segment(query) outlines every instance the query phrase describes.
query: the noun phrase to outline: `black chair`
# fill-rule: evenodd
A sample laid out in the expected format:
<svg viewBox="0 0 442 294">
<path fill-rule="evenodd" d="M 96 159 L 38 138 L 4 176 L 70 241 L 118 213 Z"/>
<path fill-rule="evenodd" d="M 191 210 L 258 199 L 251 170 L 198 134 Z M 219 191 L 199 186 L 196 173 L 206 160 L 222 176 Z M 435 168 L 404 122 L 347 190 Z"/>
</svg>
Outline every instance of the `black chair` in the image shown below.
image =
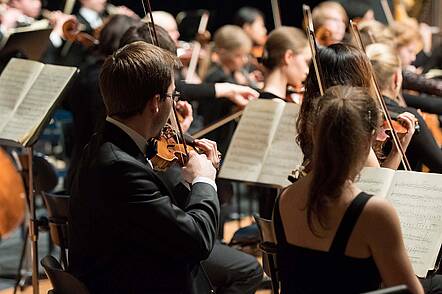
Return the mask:
<svg viewBox="0 0 442 294">
<path fill-rule="evenodd" d="M 68 232 L 68 219 L 69 205 L 70 195 L 61 195 L 42 192 L 42 196 L 46 205 L 48 214 L 48 219 L 50 234 L 53 243 L 60 247 L 60 262 L 64 269 L 67 269 L 68 264 L 67 259 L 67 251 L 69 243 Z"/>
<path fill-rule="evenodd" d="M 54 288 L 47 293 L 50 294 L 89 294 L 89 292 L 85 285 L 75 277 L 69 273 L 63 270 L 61 266 L 57 260 L 52 256 L 48 255 L 41 260 L 41 264 L 43 267 L 53 287 Z"/>
<path fill-rule="evenodd" d="M 261 241 L 259 245 L 260 250 L 263 252 L 263 268 L 265 273 L 271 278 L 272 282 L 272 292 L 275 294 L 279 293 L 279 280 L 277 263 L 276 259 L 277 251 L 277 243 L 273 228 L 273 224 L 271 220 L 268 220 L 254 215 L 254 218 L 257 225 L 260 233 Z"/>
<path fill-rule="evenodd" d="M 388 287 L 390 288 L 385 288 L 377 290 L 364 293 L 362 294 L 411 294 L 406 285 L 397 285 L 399 286 Z"/>
</svg>

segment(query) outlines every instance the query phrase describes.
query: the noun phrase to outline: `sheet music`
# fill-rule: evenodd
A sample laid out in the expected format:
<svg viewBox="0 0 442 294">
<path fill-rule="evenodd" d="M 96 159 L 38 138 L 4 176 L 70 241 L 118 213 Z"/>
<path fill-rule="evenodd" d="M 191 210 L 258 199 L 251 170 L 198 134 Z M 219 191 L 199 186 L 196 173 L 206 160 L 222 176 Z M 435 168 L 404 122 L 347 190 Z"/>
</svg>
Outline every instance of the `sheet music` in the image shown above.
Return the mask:
<svg viewBox="0 0 442 294">
<path fill-rule="evenodd" d="M 19 105 L 34 82 L 44 65 L 44 64 L 37 62 L 14 58 L 7 64 L 0 77 L 0 133 Z"/>
<path fill-rule="evenodd" d="M 279 119 L 284 108 L 284 103 L 280 103 L 270 100 L 256 100 L 250 102 L 247 106 L 243 114 L 239 124 L 232 139 L 232 142 L 228 150 L 219 176 L 225 178 L 246 181 L 256 182 L 259 176 L 266 153 L 276 129 Z"/>
<path fill-rule="evenodd" d="M 303 154 L 300 147 L 296 142 L 296 120 L 299 114 L 300 106 L 294 103 L 285 103 L 285 107 L 269 149 L 264 161 L 262 171 L 257 182 L 271 184 L 277 184 L 282 187 L 284 187 L 292 183 L 286 178 L 287 177 L 296 166 L 302 163 L 303 158 Z"/>
<path fill-rule="evenodd" d="M 392 193 L 386 197 L 394 206 L 399 214 L 405 245 L 407 249 L 416 275 L 420 277 L 425 277 L 428 271 L 434 267 L 442 241 L 442 175 L 438 174 L 434 174 L 402 171 L 396 171 Z"/>
<path fill-rule="evenodd" d="M 5 126 L 3 131 L 0 135 L 1 138 L 17 141 L 23 144 L 29 141 L 58 97 L 66 86 L 72 76 L 75 72 L 77 68 L 48 65 L 44 66 L 44 67 L 24 98 L 17 108 L 12 118 Z"/>
<path fill-rule="evenodd" d="M 389 193 L 390 189 L 395 173 L 395 171 L 391 169 L 383 168 L 369 167 L 365 167 L 361 172 L 358 180 L 356 184 L 361 190 L 369 194 L 380 196 L 385 198 Z"/>
</svg>

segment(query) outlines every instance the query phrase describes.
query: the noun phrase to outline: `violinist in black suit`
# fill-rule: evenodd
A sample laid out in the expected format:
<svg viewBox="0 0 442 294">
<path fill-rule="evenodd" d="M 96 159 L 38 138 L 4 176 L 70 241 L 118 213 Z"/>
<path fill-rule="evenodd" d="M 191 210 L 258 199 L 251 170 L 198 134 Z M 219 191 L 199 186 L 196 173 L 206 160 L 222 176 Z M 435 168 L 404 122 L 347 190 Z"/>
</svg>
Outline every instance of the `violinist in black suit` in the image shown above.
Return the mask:
<svg viewBox="0 0 442 294">
<path fill-rule="evenodd" d="M 196 143 L 206 154 L 190 153 L 188 162 L 183 169 L 183 178 L 191 187 L 188 195 L 173 194 L 156 173 L 147 157 L 153 156 L 152 148 L 146 148 L 146 142 L 160 133 L 170 113 L 174 96 L 173 73 L 179 63 L 173 55 L 159 48 L 143 42 L 136 42 L 123 47 L 105 60 L 100 76 L 100 86 L 107 112 L 104 130 L 95 134 L 84 151 L 73 183 L 70 210 L 70 272 L 84 282 L 92 293 L 193 293 L 193 275 L 200 261 L 208 257 L 215 241 L 219 214 L 219 205 L 214 181 L 216 172 L 214 166 L 219 164 L 218 153 L 215 142 L 199 139 Z M 175 198 L 188 197 L 184 208 L 177 208 Z"/>
</svg>

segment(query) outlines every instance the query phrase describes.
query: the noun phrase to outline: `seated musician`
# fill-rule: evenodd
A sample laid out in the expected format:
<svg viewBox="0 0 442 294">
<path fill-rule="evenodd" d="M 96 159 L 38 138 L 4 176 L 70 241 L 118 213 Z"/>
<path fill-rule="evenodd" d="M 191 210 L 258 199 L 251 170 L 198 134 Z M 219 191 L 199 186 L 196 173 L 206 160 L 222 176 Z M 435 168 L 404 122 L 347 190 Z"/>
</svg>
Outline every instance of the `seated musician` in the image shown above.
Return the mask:
<svg viewBox="0 0 442 294">
<path fill-rule="evenodd" d="M 212 65 L 204 79 L 205 82 L 227 82 L 245 85 L 250 85 L 250 80 L 247 79 L 246 74 L 242 71 L 248 60 L 248 56 L 251 49 L 251 40 L 240 27 L 231 25 L 226 25 L 217 30 L 214 36 L 214 43 L 217 60 Z M 205 125 L 208 125 L 232 113 L 235 105 L 226 99 L 218 99 L 214 100 L 209 100 L 201 101 L 197 112 L 203 116 Z M 221 153 L 225 154 L 235 128 L 236 124 L 232 121 L 209 134 L 209 138 L 219 143 L 219 149 Z"/>
<path fill-rule="evenodd" d="M 418 111 L 414 108 L 404 106 L 399 99 L 398 95 L 401 89 L 402 76 L 400 59 L 393 48 L 387 45 L 381 44 L 372 44 L 367 47 L 367 54 L 372 64 L 381 91 L 384 96 L 385 101 L 389 110 L 395 113 L 410 112 L 419 120 L 420 132 L 414 134 L 407 150 L 407 156 L 413 169 L 420 170 L 422 162 L 429 168 L 431 172 L 442 173 L 442 151 L 436 142 L 424 119 Z"/>
<path fill-rule="evenodd" d="M 344 8 L 341 4 L 333 1 L 325 1 L 322 2 L 312 10 L 312 17 L 314 29 L 317 34 L 317 40 L 318 44 L 325 46 L 332 44 L 341 42 L 345 38 L 346 25 L 348 22 L 348 17 Z"/>
<path fill-rule="evenodd" d="M 267 71 L 264 86 L 259 98 L 270 99 L 281 99 L 290 102 L 287 98 L 287 86 L 297 87 L 303 83 L 308 73 L 309 67 L 308 65 L 311 58 L 311 52 L 304 33 L 300 29 L 289 27 L 281 27 L 271 32 L 264 47 L 264 52 L 262 62 Z"/>
<path fill-rule="evenodd" d="M 41 9 L 41 0 L 9 0 L 5 6 L 5 8 L 0 14 L 0 32 L 2 37 L 14 29 L 18 27 L 30 26 L 41 17 L 42 12 Z M 49 12 L 46 16 L 53 28 L 50 38 L 52 44 L 55 48 L 61 46 L 63 34 L 62 26 L 66 20 L 73 18 L 72 16 L 63 13 L 59 11 L 55 11 L 53 12 Z"/>
<path fill-rule="evenodd" d="M 211 282 L 216 289 L 216 293 L 221 294 L 225 293 L 250 294 L 254 294 L 262 279 L 262 269 L 255 257 L 238 250 L 230 247 L 216 240 L 212 251 L 207 259 L 201 262 L 206 271 Z M 142 25 L 130 28 L 121 39 L 121 47 L 136 41 L 144 41 L 148 43 L 152 43 L 150 32 L 151 25 L 144 23 Z M 162 28 L 156 25 L 156 29 L 158 40 L 160 47 L 176 55 L 176 50 L 175 43 L 167 32 Z M 161 173 L 161 176 L 170 187 L 172 188 L 178 184 L 182 177 L 180 170 L 173 166 L 166 171 Z M 186 203 L 187 200 L 182 196 L 178 203 Z"/>
<path fill-rule="evenodd" d="M 264 14 L 256 8 L 250 7 L 242 7 L 235 15 L 233 20 L 233 24 L 238 26 L 242 28 L 247 35 L 249 36 L 253 43 L 253 46 L 263 46 L 266 40 L 267 29 L 265 25 Z"/>
<path fill-rule="evenodd" d="M 362 52 L 351 45 L 339 44 L 334 44 L 327 47 L 321 48 L 318 53 L 319 60 L 324 74 L 323 78 L 323 82 L 326 88 L 336 85 L 345 85 L 359 87 L 370 88 L 371 69 L 367 56 Z M 298 136 L 297 140 L 304 154 L 304 167 L 306 172 L 309 172 L 309 162 L 311 162 L 314 148 L 313 135 L 313 131 L 317 121 L 316 112 L 316 103 L 318 102 L 320 94 L 313 65 L 311 63 L 309 74 L 306 80 L 306 88 L 297 123 Z M 399 114 L 398 118 L 407 130 L 407 133 L 401 139 L 402 148 L 406 150 L 414 133 L 415 128 L 413 116 L 408 113 Z M 383 167 L 397 169 L 401 161 L 400 152 L 393 147 L 382 163 Z M 365 164 L 368 166 L 380 166 L 379 162 L 372 148 Z"/>
<path fill-rule="evenodd" d="M 190 152 L 188 161 L 183 170 L 183 179 L 192 186 L 189 195 L 173 195 L 151 166 L 150 158 L 156 154 L 150 139 L 158 137 L 170 114 L 174 98 L 174 71 L 179 64 L 177 58 L 167 51 L 143 42 L 135 42 L 118 50 L 104 62 L 100 76 L 100 87 L 106 108 L 107 116 L 103 130 L 95 134 L 83 152 L 78 172 L 73 183 L 69 223 L 70 235 L 69 270 L 88 286 L 91 293 L 193 293 L 193 275 L 201 260 L 208 258 L 213 246 L 218 228 L 219 206 L 214 181 L 219 160 L 215 143 L 208 140 L 200 140 L 194 143 L 206 154 Z M 175 205 L 178 197 L 189 197 L 183 210 Z"/>
<path fill-rule="evenodd" d="M 361 293 L 377 289 L 382 284 L 387 287 L 404 283 L 413 294 L 423 293 L 422 287 L 415 276 L 402 239 L 398 215 L 390 203 L 381 197 L 373 197 L 360 190 L 354 183 L 365 162 L 381 122 L 382 116 L 374 100 L 365 89 L 345 86 L 333 86 L 327 90 L 316 105 L 318 114 L 313 132 L 314 148 L 311 172 L 284 190 L 279 198 L 274 211 L 275 232 L 278 243 L 278 253 L 277 257 L 282 293 Z"/>
</svg>

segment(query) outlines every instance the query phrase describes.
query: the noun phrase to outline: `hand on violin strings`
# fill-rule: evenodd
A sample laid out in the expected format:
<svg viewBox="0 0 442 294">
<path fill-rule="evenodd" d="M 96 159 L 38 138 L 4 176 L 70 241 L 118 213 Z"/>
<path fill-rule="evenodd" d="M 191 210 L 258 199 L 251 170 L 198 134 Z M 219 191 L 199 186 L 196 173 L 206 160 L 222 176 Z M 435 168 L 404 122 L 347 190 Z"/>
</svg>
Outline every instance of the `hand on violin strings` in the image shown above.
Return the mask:
<svg viewBox="0 0 442 294">
<path fill-rule="evenodd" d="M 194 143 L 195 147 L 199 148 L 207 157 L 212 163 L 213 166 L 218 170 L 220 166 L 220 162 L 221 156 L 220 152 L 217 149 L 217 142 L 206 139 L 195 139 L 193 143 Z"/>
<path fill-rule="evenodd" d="M 225 97 L 240 108 L 244 108 L 250 100 L 257 99 L 259 95 L 257 91 L 247 86 L 233 84 L 231 83 L 216 83 L 215 86 L 216 97 Z"/>
<path fill-rule="evenodd" d="M 416 118 L 414 114 L 408 112 L 404 112 L 404 113 L 399 114 L 397 118 L 398 122 L 402 124 L 407 130 L 406 134 L 400 138 L 400 143 L 405 152 L 410 142 L 415 131 Z"/>
<path fill-rule="evenodd" d="M 183 177 L 186 182 L 191 183 L 198 177 L 203 177 L 208 178 L 214 181 L 216 177 L 216 170 L 213 166 L 211 161 L 207 157 L 205 154 L 199 154 L 194 151 L 189 151 L 189 159 L 185 167 L 183 167 L 182 172 Z"/>
<path fill-rule="evenodd" d="M 179 114 L 181 115 L 183 119 L 180 123 L 183 132 L 187 132 L 193 120 L 193 114 L 192 105 L 186 101 L 181 100 L 176 102 L 176 108 Z"/>
</svg>

